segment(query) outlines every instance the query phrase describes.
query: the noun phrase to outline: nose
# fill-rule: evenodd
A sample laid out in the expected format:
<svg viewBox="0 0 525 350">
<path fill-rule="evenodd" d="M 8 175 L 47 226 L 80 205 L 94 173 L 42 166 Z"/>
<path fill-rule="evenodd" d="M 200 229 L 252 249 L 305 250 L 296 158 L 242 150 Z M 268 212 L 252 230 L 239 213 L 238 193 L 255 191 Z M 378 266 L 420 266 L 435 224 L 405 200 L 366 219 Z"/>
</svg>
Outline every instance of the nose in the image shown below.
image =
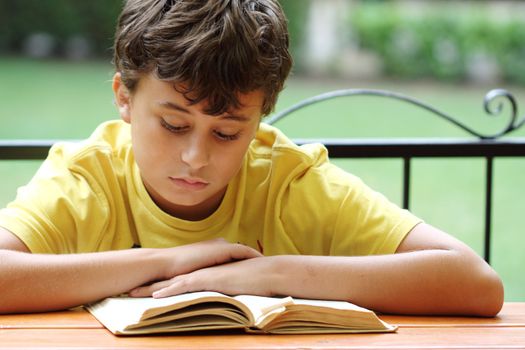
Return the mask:
<svg viewBox="0 0 525 350">
<path fill-rule="evenodd" d="M 205 139 L 196 135 L 192 135 L 184 147 L 181 153 L 181 160 L 192 169 L 196 170 L 201 168 L 207 165 L 209 161 L 209 152 L 207 143 Z"/>
</svg>

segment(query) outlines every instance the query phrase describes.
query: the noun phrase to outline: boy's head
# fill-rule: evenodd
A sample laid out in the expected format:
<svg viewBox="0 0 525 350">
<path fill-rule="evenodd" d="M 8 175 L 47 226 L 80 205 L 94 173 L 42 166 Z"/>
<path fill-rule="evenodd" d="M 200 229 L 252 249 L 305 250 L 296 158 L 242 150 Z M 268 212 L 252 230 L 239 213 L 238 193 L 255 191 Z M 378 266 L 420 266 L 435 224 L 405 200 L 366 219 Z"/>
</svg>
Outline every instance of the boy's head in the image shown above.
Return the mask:
<svg viewBox="0 0 525 350">
<path fill-rule="evenodd" d="M 127 0 L 119 20 L 116 33 L 114 62 L 125 86 L 132 92 L 141 77 L 153 72 L 158 79 L 174 83 L 191 103 L 206 102 L 206 114 L 219 115 L 231 109 L 241 107 L 237 95 L 257 90 L 263 91 L 262 115 L 267 115 L 273 110 L 278 96 L 291 69 L 292 61 L 288 48 L 289 41 L 286 19 L 277 0 Z"/>
</svg>

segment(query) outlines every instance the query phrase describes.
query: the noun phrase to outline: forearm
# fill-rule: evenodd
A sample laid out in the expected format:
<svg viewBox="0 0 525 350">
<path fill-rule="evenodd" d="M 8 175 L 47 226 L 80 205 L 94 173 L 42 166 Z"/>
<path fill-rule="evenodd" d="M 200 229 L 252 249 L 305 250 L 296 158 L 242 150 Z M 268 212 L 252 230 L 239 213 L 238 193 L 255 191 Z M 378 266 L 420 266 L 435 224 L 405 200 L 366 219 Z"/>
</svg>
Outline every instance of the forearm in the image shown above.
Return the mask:
<svg viewBox="0 0 525 350">
<path fill-rule="evenodd" d="M 163 278 L 160 257 L 156 250 L 150 249 L 135 249 L 129 250 L 82 254 L 58 255 L 31 254 L 4 250 L 0 250 L 0 313 L 39 311 L 62 309 L 78 305 L 108 296 L 125 292 L 135 287 L 159 278 Z"/>
<path fill-rule="evenodd" d="M 220 238 L 177 247 L 160 249 L 135 249 L 95 253 L 60 255 L 46 255 L 25 253 L 0 249 L 0 313 L 29 312 L 62 309 L 82 304 L 113 295 L 123 293 L 150 282 L 169 279 L 201 269 L 234 261 L 239 261 L 260 256 L 260 252 L 240 244 L 231 244 Z"/>
<path fill-rule="evenodd" d="M 479 259 L 475 255 L 465 254 L 452 250 L 425 250 L 391 255 L 356 257 L 335 257 L 289 256 L 272 257 L 275 274 L 270 274 L 275 280 L 271 283 L 274 287 L 273 293 L 308 298 L 333 299 L 347 300 L 362 306 L 386 313 L 409 314 L 457 314 L 491 316 L 500 310 L 503 293 L 498 277 L 488 265 L 472 260 Z"/>
</svg>

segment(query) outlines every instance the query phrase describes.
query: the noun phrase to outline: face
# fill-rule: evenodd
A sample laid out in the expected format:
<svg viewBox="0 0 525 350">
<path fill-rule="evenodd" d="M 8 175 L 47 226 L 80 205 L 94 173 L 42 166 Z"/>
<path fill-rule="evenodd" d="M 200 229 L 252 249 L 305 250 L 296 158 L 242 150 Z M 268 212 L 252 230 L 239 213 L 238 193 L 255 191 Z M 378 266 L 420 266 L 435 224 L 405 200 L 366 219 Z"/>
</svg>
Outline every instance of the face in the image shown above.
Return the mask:
<svg viewBox="0 0 525 350">
<path fill-rule="evenodd" d="M 260 122 L 263 94 L 258 91 L 238 96 L 242 107 L 218 116 L 211 116 L 204 113 L 205 102 L 193 105 L 169 83 L 158 80 L 152 74 L 141 78 L 132 94 L 121 82 L 118 72 L 113 79 L 113 87 L 121 118 L 131 125 L 133 151 L 145 186 L 150 195 L 160 208 L 171 215 L 188 220 L 198 220 L 207 217 L 217 209 L 229 183 L 239 170 L 250 143 L 254 137 Z"/>
</svg>

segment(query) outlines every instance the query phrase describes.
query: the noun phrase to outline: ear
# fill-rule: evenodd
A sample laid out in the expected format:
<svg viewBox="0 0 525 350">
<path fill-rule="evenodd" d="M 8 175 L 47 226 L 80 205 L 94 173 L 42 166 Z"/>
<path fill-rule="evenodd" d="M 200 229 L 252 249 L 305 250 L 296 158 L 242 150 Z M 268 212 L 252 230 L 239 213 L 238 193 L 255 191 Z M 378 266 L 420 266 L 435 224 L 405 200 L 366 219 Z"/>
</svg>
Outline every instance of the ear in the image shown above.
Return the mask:
<svg viewBox="0 0 525 350">
<path fill-rule="evenodd" d="M 121 73 L 117 72 L 113 77 L 112 86 L 115 98 L 115 102 L 117 106 L 119 113 L 121 117 L 125 122 L 130 123 L 131 121 L 130 107 L 131 100 L 131 96 L 130 92 L 127 87 L 123 83 L 121 77 Z"/>
</svg>

